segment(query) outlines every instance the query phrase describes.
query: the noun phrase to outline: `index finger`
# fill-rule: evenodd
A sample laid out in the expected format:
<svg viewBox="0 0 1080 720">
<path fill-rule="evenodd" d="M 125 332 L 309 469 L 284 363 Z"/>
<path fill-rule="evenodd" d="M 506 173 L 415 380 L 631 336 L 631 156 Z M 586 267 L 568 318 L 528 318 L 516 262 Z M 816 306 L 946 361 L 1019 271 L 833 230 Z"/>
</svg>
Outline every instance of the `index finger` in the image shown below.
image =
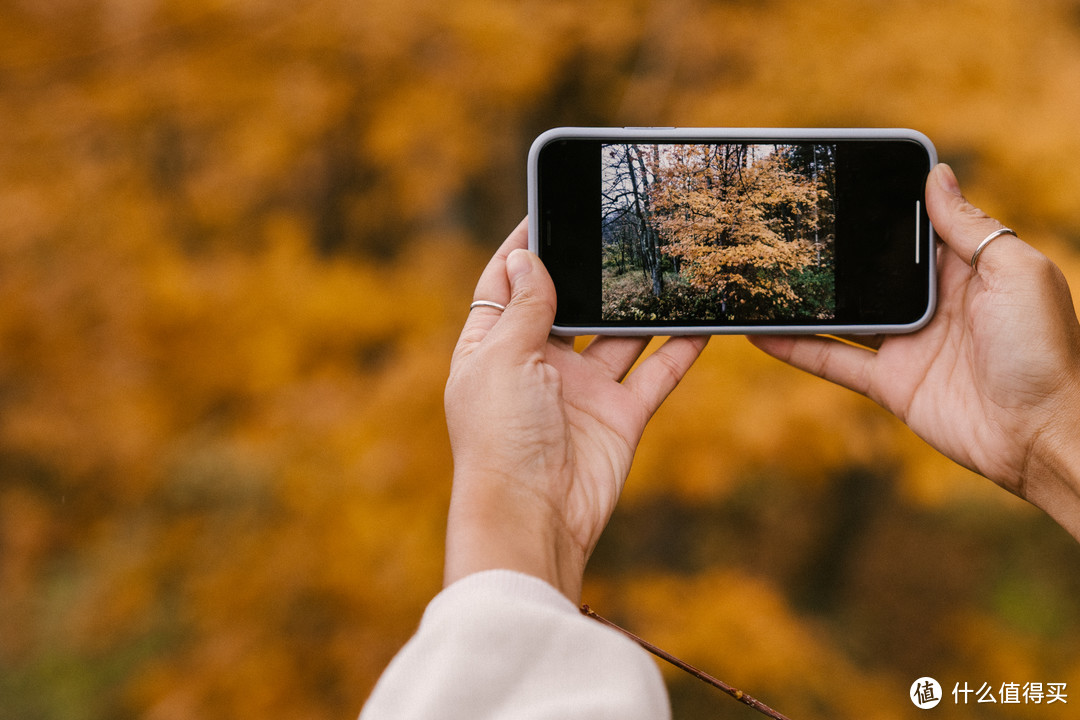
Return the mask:
<svg viewBox="0 0 1080 720">
<path fill-rule="evenodd" d="M 709 340 L 709 336 L 680 336 L 668 338 L 661 347 L 644 359 L 638 367 L 631 372 L 624 383 L 638 398 L 642 406 L 650 417 L 680 382 L 686 373 L 700 355 Z"/>
<path fill-rule="evenodd" d="M 870 394 L 874 363 L 878 355 L 871 349 L 850 344 L 827 336 L 807 335 L 796 336 L 786 335 L 755 335 L 747 337 L 751 343 L 766 353 L 794 367 L 864 395 Z"/>
</svg>

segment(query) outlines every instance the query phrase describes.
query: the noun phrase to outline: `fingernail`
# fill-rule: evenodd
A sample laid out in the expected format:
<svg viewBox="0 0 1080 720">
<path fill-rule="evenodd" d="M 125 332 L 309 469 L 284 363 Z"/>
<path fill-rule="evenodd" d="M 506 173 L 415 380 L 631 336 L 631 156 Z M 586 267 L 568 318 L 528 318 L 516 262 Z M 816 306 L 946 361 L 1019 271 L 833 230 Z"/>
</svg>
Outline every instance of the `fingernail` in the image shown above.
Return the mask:
<svg viewBox="0 0 1080 720">
<path fill-rule="evenodd" d="M 521 277 L 532 271 L 532 261 L 527 250 L 518 248 L 511 252 L 507 258 L 506 264 L 507 276 L 512 284 Z"/>
<path fill-rule="evenodd" d="M 953 194 L 962 197 L 962 193 L 960 189 L 958 181 L 954 172 L 950 166 L 944 163 L 938 165 L 939 169 L 939 181 L 943 188 Z"/>
</svg>

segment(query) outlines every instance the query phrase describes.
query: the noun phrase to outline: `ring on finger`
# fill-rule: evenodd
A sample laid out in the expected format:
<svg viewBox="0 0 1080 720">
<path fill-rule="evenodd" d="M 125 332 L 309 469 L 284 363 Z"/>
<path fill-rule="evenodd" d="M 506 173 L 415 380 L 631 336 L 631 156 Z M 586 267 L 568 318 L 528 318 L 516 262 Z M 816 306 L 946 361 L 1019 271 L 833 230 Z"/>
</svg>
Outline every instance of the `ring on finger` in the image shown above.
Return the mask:
<svg viewBox="0 0 1080 720">
<path fill-rule="evenodd" d="M 506 306 L 496 302 L 487 300 L 476 300 L 471 303 L 470 310 L 480 307 L 488 307 L 493 308 L 501 312 L 505 310 Z"/>
<path fill-rule="evenodd" d="M 1012 229 L 1006 227 L 1002 227 L 986 236 L 979 244 L 971 257 L 970 264 L 973 270 L 977 269 L 977 262 L 979 257 L 983 251 L 992 241 L 1001 236 L 1006 234 L 1018 237 Z"/>
</svg>

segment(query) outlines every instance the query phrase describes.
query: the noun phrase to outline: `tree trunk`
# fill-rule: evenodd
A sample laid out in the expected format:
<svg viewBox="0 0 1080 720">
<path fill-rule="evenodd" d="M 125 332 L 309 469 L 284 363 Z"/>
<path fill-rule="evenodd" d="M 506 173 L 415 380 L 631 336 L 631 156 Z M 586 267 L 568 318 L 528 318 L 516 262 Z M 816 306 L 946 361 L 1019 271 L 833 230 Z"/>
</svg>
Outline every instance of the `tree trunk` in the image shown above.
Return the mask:
<svg viewBox="0 0 1080 720">
<path fill-rule="evenodd" d="M 649 198 L 649 188 L 648 169 L 639 152 L 631 152 L 631 146 L 626 146 L 626 155 L 636 212 L 639 222 L 639 241 L 641 246 L 643 266 L 651 285 L 653 295 L 659 297 L 663 290 L 660 256 L 659 239 L 651 220 L 652 213 Z M 654 148 L 654 163 L 658 165 L 658 149 Z M 636 170 L 640 169 L 640 179 Z M 638 163 L 635 169 L 635 159 Z"/>
</svg>

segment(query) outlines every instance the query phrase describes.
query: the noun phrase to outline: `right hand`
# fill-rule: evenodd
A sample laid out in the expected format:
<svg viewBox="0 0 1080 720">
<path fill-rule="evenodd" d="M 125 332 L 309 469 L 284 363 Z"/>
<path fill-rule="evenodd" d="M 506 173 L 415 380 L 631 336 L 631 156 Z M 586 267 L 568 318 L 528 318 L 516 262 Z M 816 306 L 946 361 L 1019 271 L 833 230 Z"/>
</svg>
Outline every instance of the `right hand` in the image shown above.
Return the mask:
<svg viewBox="0 0 1080 720">
<path fill-rule="evenodd" d="M 985 248 L 974 272 L 968 262 L 981 240 L 1002 225 L 971 205 L 962 195 L 951 168 L 940 164 L 929 175 L 926 193 L 927 211 L 940 239 L 938 310 L 929 325 L 914 334 L 886 336 L 876 352 L 820 337 L 758 337 L 751 340 L 764 351 L 788 363 L 866 395 L 890 411 L 942 453 L 1044 509 L 1080 540 L 1080 327 L 1067 282 L 1053 261 L 1012 235 L 1001 235 Z"/>
</svg>

